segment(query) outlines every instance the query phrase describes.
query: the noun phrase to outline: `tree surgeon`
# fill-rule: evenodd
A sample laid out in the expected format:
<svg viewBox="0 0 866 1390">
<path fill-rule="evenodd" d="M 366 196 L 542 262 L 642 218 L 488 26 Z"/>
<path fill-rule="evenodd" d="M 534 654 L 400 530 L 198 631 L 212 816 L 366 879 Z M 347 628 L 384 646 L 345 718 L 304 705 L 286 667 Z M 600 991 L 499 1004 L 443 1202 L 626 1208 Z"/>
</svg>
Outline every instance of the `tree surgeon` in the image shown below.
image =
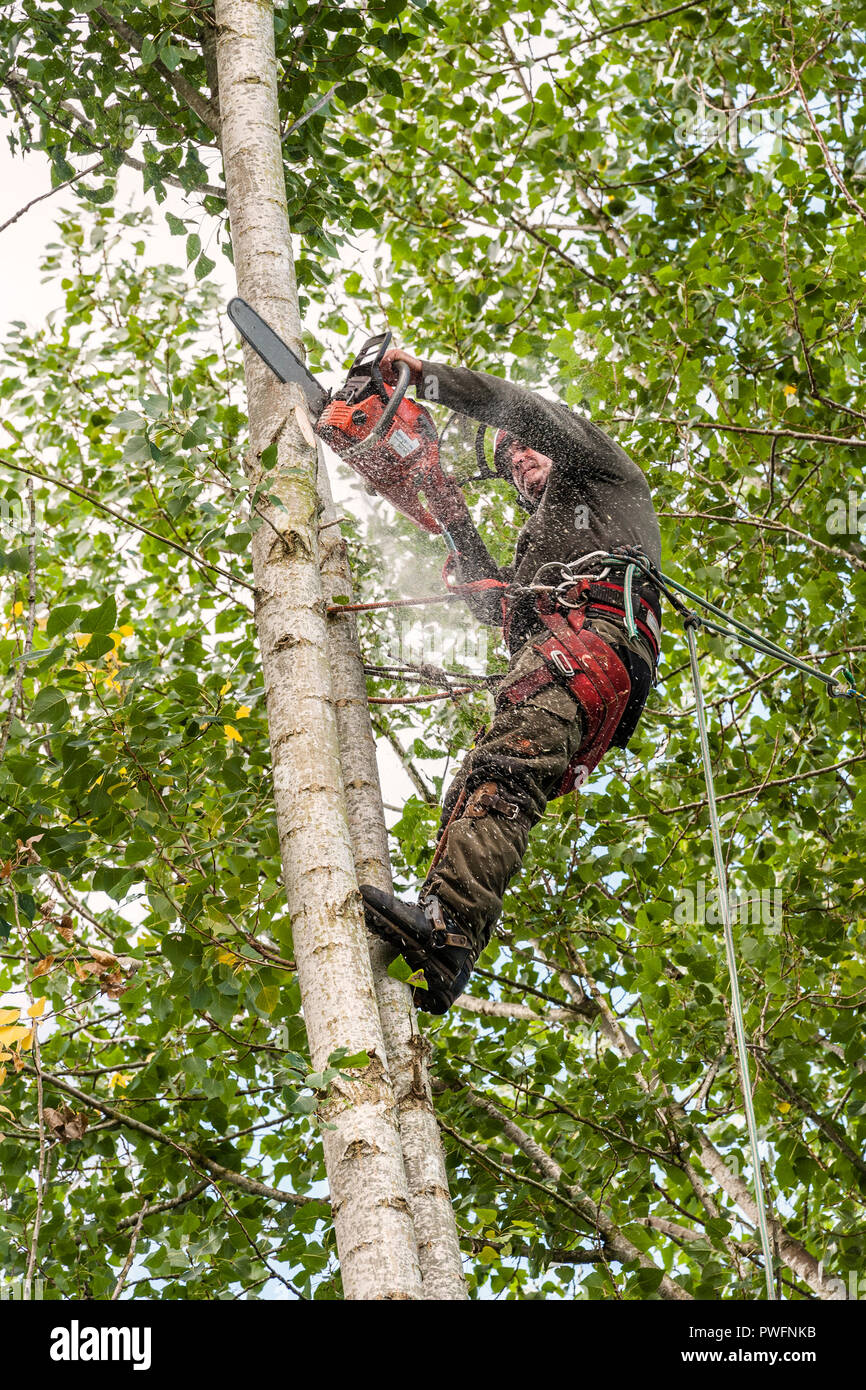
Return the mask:
<svg viewBox="0 0 866 1390">
<path fill-rule="evenodd" d="M 595 425 L 533 392 L 485 373 L 423 361 L 393 347 L 380 362 L 384 380 L 393 385 L 401 361 L 409 365 L 418 398 L 438 402 L 495 430 L 494 471 L 513 483 L 529 516 L 518 537 L 512 565 L 498 568 L 477 531 L 457 482 L 440 473 L 425 489 L 428 503 L 456 546 L 456 575 L 477 618 L 503 626 L 511 664 L 496 691 L 496 716 L 463 762 L 445 797 L 436 851 L 416 906 L 362 884 L 368 927 L 397 947 L 414 970 L 422 969 L 428 988 L 414 991 L 418 1008 L 443 1015 L 464 989 L 501 913 L 504 890 L 522 863 L 531 830 L 549 801 L 584 781 L 610 745 L 625 747 L 635 730 L 656 673 L 660 633 L 659 593 L 650 580 L 624 575 L 628 553 L 660 566 L 660 533 L 648 485 L 640 468 Z M 624 557 L 621 567 L 606 566 L 601 558 L 615 550 Z"/>
</svg>

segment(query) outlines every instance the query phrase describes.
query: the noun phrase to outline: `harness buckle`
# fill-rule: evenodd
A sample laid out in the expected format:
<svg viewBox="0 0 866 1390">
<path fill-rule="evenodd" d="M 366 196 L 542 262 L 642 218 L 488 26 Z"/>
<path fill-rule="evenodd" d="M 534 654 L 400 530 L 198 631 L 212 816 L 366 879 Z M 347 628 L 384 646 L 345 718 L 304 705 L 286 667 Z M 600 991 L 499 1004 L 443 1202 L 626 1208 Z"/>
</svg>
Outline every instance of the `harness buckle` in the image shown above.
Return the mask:
<svg viewBox="0 0 866 1390">
<path fill-rule="evenodd" d="M 577 667 L 570 662 L 564 652 L 559 649 L 555 648 L 550 651 L 550 659 L 560 672 L 562 674 L 568 677 L 574 676 Z"/>
</svg>

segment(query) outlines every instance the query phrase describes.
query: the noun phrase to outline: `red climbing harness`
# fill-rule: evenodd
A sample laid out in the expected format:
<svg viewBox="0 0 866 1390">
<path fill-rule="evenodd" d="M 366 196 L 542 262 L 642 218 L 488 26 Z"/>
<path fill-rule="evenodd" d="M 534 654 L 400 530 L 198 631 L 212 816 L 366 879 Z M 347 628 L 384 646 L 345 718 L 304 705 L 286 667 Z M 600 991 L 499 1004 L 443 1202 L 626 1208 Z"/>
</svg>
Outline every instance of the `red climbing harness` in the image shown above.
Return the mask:
<svg viewBox="0 0 866 1390">
<path fill-rule="evenodd" d="M 581 772 L 587 774 L 593 771 L 609 747 L 628 704 L 631 691 L 631 682 L 627 670 L 609 644 L 585 626 L 587 611 L 585 607 L 569 609 L 566 618 L 545 593 L 537 595 L 536 605 L 539 616 L 551 635 L 532 645 L 546 663 L 514 683 L 505 693 L 505 699 L 515 704 L 562 678 L 587 718 L 584 740 L 568 765 L 557 795 L 564 795 L 573 789 Z"/>
<path fill-rule="evenodd" d="M 607 642 L 585 626 L 587 617 L 598 611 L 600 616 L 622 616 L 623 586 L 586 578 L 577 581 L 565 596 L 567 617 L 545 591 L 536 595 L 536 611 L 551 635 L 533 646 L 546 663 L 508 687 L 503 696 L 514 705 L 561 679 L 582 709 L 586 719 L 586 734 L 579 748 L 569 764 L 556 795 L 563 795 L 572 790 L 579 777 L 593 771 L 609 748 L 630 700 L 631 680 L 625 666 Z M 451 573 L 456 554 L 448 554 L 442 576 L 450 593 L 466 595 L 499 589 L 506 632 L 508 627 L 507 584 L 492 578 L 464 583 L 452 582 Z M 637 598 L 642 616 L 635 621 L 657 660 L 659 625 L 651 606 L 644 598 Z"/>
</svg>

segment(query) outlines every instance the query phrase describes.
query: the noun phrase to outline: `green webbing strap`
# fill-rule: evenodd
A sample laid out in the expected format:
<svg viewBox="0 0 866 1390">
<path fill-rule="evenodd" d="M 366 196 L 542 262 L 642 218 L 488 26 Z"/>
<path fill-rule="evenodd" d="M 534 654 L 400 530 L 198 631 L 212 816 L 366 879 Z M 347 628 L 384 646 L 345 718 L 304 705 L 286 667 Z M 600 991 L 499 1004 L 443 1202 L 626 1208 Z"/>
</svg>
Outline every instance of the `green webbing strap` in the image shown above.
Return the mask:
<svg viewBox="0 0 866 1390">
<path fill-rule="evenodd" d="M 716 634 L 735 638 L 755 650 L 785 663 L 804 674 L 823 683 L 831 697 L 848 697 L 866 701 L 866 695 L 855 689 L 852 673 L 846 666 L 841 668 L 849 684 L 847 688 L 839 685 L 833 673 L 829 675 L 804 662 L 773 642 L 726 613 L 708 600 L 655 568 L 643 556 L 608 555 L 603 557 L 604 564 L 628 565 L 629 570 L 635 567 L 665 593 L 676 610 L 685 618 L 692 616 L 689 609 L 676 596 L 680 593 L 728 625 L 723 626 L 707 618 L 701 618 L 701 625 Z"/>
<path fill-rule="evenodd" d="M 758 1143 L 758 1136 L 752 1100 L 748 1054 L 739 987 L 731 919 L 726 867 L 721 842 L 700 677 L 694 633 L 698 620 L 693 617 L 685 623 L 696 704 L 697 719 L 703 760 L 714 855 L 719 888 L 728 969 L 731 987 L 731 1000 L 739 1059 L 741 1084 L 751 1151 L 759 1229 L 764 1257 L 767 1299 L 775 1300 L 772 1253 L 765 1209 L 763 1180 Z"/>
<path fill-rule="evenodd" d="M 633 587 L 633 581 L 638 572 L 638 567 L 634 564 L 629 564 L 627 568 L 624 583 L 624 608 L 625 624 L 628 635 L 633 638 L 638 637 L 639 634 L 634 614 Z"/>
</svg>

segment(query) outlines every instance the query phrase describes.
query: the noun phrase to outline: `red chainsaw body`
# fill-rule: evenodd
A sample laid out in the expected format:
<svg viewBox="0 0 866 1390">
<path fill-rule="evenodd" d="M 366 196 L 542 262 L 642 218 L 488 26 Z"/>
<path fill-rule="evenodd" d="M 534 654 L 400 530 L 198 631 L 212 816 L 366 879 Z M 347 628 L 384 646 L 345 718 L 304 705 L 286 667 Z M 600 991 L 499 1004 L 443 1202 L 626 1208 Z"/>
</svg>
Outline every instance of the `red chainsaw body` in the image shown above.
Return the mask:
<svg viewBox="0 0 866 1390">
<path fill-rule="evenodd" d="M 320 437 L 361 475 L 369 486 L 412 520 L 434 534 L 442 532 L 440 525 L 419 499 L 418 492 L 424 487 L 425 476 L 438 465 L 438 435 L 434 422 L 426 409 L 405 396 L 381 438 L 376 439 L 367 450 L 354 452 L 377 426 L 393 389 L 383 382 L 377 389 L 371 383 L 367 392 L 358 399 L 354 392 L 343 392 L 349 399 L 336 398 L 327 404 L 315 426 Z"/>
</svg>

